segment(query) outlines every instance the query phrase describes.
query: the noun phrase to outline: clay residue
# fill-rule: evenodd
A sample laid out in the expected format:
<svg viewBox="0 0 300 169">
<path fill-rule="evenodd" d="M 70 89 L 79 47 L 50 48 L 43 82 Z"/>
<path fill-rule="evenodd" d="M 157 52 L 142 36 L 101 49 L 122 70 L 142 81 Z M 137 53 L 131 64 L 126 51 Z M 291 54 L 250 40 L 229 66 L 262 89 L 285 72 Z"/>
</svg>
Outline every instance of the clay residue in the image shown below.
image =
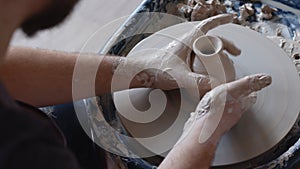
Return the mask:
<svg viewBox="0 0 300 169">
<path fill-rule="evenodd" d="M 300 30 L 296 30 L 294 33 L 293 40 L 299 43 L 300 43 Z"/>
<path fill-rule="evenodd" d="M 297 69 L 299 76 L 300 74 L 300 43 L 296 41 L 284 38 L 285 37 L 279 36 L 269 36 L 268 38 L 274 42 L 280 47 L 287 53 L 294 63 Z"/>
<path fill-rule="evenodd" d="M 238 12 L 239 13 L 235 12 L 234 6 L 234 2 L 229 0 L 187 0 L 183 2 L 185 3 L 180 3 L 175 6 L 170 7 L 169 11 L 176 15 L 180 15 L 190 21 L 201 21 L 216 15 L 221 14 L 230 13 L 235 16 L 233 22 L 234 23 L 245 26 L 256 31 L 261 33 L 267 36 L 276 43 L 280 47 L 292 58 L 296 65 L 299 71 L 300 69 L 300 60 L 298 56 L 300 55 L 300 32 L 293 32 L 295 37 L 290 37 L 290 33 L 286 25 L 275 23 L 268 20 L 273 20 L 275 15 L 277 11 L 277 8 L 264 4 L 260 7 L 255 7 L 251 1 L 246 1 L 248 2 L 239 7 Z M 184 54 L 190 55 L 190 51 Z"/>
<path fill-rule="evenodd" d="M 177 5 L 178 9 L 182 16 L 188 17 L 191 21 L 200 21 L 216 15 L 221 14 L 227 13 L 226 10 L 226 6 L 223 4 L 218 0 L 207 0 L 209 1 L 201 0 L 191 0 L 187 1 L 187 4 L 181 3 Z"/>
<path fill-rule="evenodd" d="M 280 47 L 292 58 L 294 58 L 296 54 L 299 54 L 300 52 L 300 43 L 293 40 L 287 39 L 281 36 L 268 36 L 269 40 L 270 39 L 274 42 Z M 295 59 L 298 60 L 300 59 L 296 57 Z"/>
<path fill-rule="evenodd" d="M 173 2 L 171 7 L 167 5 L 167 12 L 176 15 L 183 17 L 190 21 L 201 21 L 208 18 L 219 14 L 230 13 L 235 16 L 234 23 L 245 26 L 249 26 L 250 22 L 255 21 L 259 22 L 260 21 L 265 21 L 273 19 L 276 12 L 277 12 L 277 8 L 264 4 L 260 7 L 254 7 L 253 2 L 249 1 L 239 7 L 238 11 L 237 13 L 233 1 L 227 0 L 187 0 L 174 6 Z"/>
<path fill-rule="evenodd" d="M 260 14 L 259 15 L 259 19 L 264 20 L 262 19 L 269 20 L 273 18 L 274 12 L 275 12 L 278 10 L 275 8 L 273 8 L 268 5 L 262 5 Z"/>
<path fill-rule="evenodd" d="M 247 25 L 250 23 L 247 21 L 249 17 L 255 14 L 255 11 L 251 3 L 247 3 L 239 7 L 240 16 L 238 18 L 239 24 L 243 25 Z"/>
<path fill-rule="evenodd" d="M 261 33 L 266 36 L 279 36 L 290 39 L 292 38 L 290 34 L 289 29 L 286 25 L 275 23 L 271 21 L 258 21 L 260 22 L 256 22 L 250 23 L 249 27 L 254 30 L 260 33 Z"/>
</svg>

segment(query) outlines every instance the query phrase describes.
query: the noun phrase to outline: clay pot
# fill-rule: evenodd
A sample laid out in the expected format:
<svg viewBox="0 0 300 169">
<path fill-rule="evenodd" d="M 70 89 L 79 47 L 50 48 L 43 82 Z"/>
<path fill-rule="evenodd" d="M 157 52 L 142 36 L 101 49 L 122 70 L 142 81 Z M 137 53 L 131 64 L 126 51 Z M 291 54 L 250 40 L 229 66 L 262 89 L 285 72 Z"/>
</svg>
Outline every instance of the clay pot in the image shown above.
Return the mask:
<svg viewBox="0 0 300 169">
<path fill-rule="evenodd" d="M 208 75 L 215 78 L 218 81 L 217 84 L 229 82 L 235 80 L 236 76 L 236 74 L 234 66 L 232 60 L 230 60 L 228 56 L 223 52 L 223 43 L 221 39 L 215 36 L 204 35 L 196 39 L 193 44 L 193 52 L 194 50 L 196 56 L 192 64 L 192 70 L 196 73 Z"/>
</svg>

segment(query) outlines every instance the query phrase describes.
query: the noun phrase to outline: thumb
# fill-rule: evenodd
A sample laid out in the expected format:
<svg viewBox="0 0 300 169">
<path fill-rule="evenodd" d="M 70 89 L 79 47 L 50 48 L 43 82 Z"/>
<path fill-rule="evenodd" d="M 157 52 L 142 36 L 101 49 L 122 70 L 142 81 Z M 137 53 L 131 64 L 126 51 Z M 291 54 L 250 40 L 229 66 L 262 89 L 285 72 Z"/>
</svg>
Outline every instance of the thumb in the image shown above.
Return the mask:
<svg viewBox="0 0 300 169">
<path fill-rule="evenodd" d="M 189 72 L 184 78 L 184 82 L 183 87 L 186 88 L 194 88 L 195 86 L 200 90 L 207 90 L 211 89 L 211 80 L 209 76 L 208 75 L 198 74 L 193 72 Z"/>
</svg>

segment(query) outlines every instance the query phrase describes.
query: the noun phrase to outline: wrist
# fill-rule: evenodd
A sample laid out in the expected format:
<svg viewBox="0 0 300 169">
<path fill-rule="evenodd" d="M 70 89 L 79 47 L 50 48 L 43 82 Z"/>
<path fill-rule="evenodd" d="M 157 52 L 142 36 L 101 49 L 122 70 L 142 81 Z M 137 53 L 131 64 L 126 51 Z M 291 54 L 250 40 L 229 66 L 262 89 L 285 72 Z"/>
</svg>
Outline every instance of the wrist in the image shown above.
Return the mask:
<svg viewBox="0 0 300 169">
<path fill-rule="evenodd" d="M 146 88 L 152 87 L 153 84 L 155 79 L 154 74 L 150 71 L 145 70 L 142 68 L 146 66 L 137 60 L 130 59 L 123 57 L 119 57 L 113 61 L 112 70 L 113 76 L 114 76 L 120 79 L 122 79 L 128 82 L 129 84 L 130 85 L 126 87 L 133 88 L 139 88 L 148 87 Z"/>
<path fill-rule="evenodd" d="M 205 144 L 212 145 L 216 147 L 217 147 L 218 144 L 223 135 L 223 132 L 221 132 L 219 126 L 204 140 L 205 139 L 201 138 L 202 136 L 207 134 L 208 133 L 206 129 L 204 127 L 205 123 L 215 123 L 211 121 L 209 121 L 208 116 L 208 114 L 206 114 L 196 122 L 197 129 L 195 130 L 199 131 L 198 134 L 197 140 L 199 144 Z M 205 133 L 200 133 L 202 132 L 207 132 Z"/>
<path fill-rule="evenodd" d="M 140 87 L 145 88 L 152 88 L 154 87 L 156 76 L 155 78 L 155 73 L 150 71 L 151 70 L 142 70 L 142 71 L 136 74 L 131 81 L 130 86 L 132 88 L 136 88 Z"/>
</svg>

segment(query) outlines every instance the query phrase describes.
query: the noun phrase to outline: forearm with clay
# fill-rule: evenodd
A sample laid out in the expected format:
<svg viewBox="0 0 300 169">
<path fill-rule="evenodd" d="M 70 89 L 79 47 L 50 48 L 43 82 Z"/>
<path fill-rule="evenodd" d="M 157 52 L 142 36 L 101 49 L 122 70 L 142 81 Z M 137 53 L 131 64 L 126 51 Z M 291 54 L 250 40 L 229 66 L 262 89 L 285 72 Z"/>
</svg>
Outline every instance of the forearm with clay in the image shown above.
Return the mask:
<svg viewBox="0 0 300 169">
<path fill-rule="evenodd" d="M 152 51 L 145 56 L 123 58 L 119 57 L 101 56 L 93 54 L 81 54 L 85 65 L 99 66 L 95 79 L 95 91 L 84 93 L 75 99 L 81 99 L 97 95 L 101 95 L 113 91 L 136 87 L 148 87 L 169 90 L 175 89 L 179 87 L 188 88 L 194 88 L 203 90 L 202 95 L 211 88 L 210 79 L 205 75 L 198 74 L 191 72 L 190 67 L 182 59 L 188 57 L 187 53 L 190 52 L 190 48 L 186 48 L 183 44 L 187 43 L 190 47 L 195 38 L 205 33 L 216 26 L 230 22 L 233 19 L 231 15 L 224 14 L 210 18 L 202 22 L 194 29 L 190 32 L 182 37 L 183 43 L 174 40 L 174 45 L 170 45 L 172 42 L 164 48 L 160 50 Z M 3 82 L 7 87 L 9 91 L 15 99 L 37 106 L 44 106 L 69 102 L 73 101 L 72 94 L 72 82 L 74 68 L 78 59 L 79 54 L 45 50 L 16 47 L 12 47 L 8 52 L 8 56 L 0 72 L 2 77 Z M 113 77 L 118 81 L 117 85 L 112 88 L 112 81 Z M 85 69 L 87 75 L 92 74 L 94 70 Z M 228 43 L 224 47 L 228 46 L 232 47 L 232 44 Z M 86 78 L 81 76 L 80 81 Z M 129 84 L 122 83 L 127 81 Z M 152 70 L 146 68 L 152 67 Z"/>
<path fill-rule="evenodd" d="M 95 91 L 87 92 L 77 98 L 81 99 L 98 95 L 106 94 L 111 92 L 111 82 L 113 75 L 114 66 L 117 66 L 119 62 L 119 57 L 111 56 L 104 56 L 92 54 L 66 53 L 66 52 L 54 51 L 21 47 L 12 47 L 8 50 L 6 59 L 0 70 L 2 81 L 10 93 L 15 99 L 38 107 L 71 102 L 73 101 L 72 92 L 72 85 L 74 70 L 74 68 L 79 56 L 84 57 L 83 64 L 87 67 L 96 67 L 96 70 L 83 69 L 78 71 L 87 71 L 83 73 L 87 76 L 93 74 L 93 71 L 97 71 L 95 79 Z M 130 87 L 146 87 L 138 81 L 133 80 Z M 79 79 L 85 82 L 85 75 Z"/>
</svg>

